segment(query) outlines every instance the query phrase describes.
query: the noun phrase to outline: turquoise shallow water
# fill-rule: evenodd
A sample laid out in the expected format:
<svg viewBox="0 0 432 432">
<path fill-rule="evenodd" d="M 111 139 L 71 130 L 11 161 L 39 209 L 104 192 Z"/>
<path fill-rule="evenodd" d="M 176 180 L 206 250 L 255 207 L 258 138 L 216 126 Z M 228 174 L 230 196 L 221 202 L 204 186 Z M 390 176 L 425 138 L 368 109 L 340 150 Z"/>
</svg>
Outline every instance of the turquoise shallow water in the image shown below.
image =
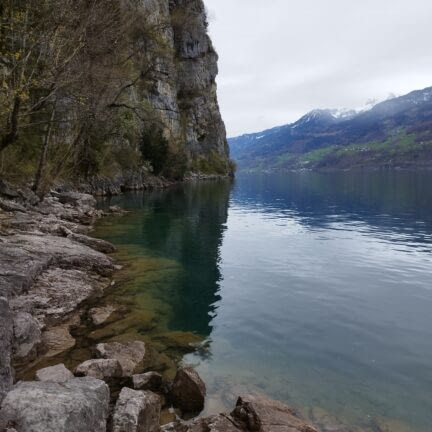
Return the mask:
<svg viewBox="0 0 432 432">
<path fill-rule="evenodd" d="M 149 290 L 170 308 L 169 329 L 194 332 L 206 339 L 201 349 L 184 357 L 184 362 L 195 366 L 206 382 L 209 394 L 206 413 L 213 413 L 232 406 L 235 396 L 242 391 L 260 391 L 298 407 L 308 416 L 325 423 L 341 421 L 368 431 L 385 430 L 430 432 L 432 421 L 432 190 L 432 173 L 386 172 L 321 174 L 311 173 L 239 175 L 233 184 L 226 182 L 195 184 L 160 192 L 126 195 L 112 199 L 102 205 L 119 204 L 131 210 L 131 215 L 113 220 L 113 226 L 121 229 L 103 230 L 104 237 L 145 257 L 169 259 L 181 269 L 170 278 L 142 283 L 142 291 Z"/>
</svg>

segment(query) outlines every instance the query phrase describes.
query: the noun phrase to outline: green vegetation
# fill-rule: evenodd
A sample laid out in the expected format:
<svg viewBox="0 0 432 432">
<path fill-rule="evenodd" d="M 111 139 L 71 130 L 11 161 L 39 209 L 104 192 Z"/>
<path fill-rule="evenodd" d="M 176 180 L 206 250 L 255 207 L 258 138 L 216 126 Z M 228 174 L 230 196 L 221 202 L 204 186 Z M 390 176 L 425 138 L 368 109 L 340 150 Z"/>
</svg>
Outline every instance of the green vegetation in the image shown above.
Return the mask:
<svg viewBox="0 0 432 432">
<path fill-rule="evenodd" d="M 400 164 L 414 163 L 421 159 L 422 155 L 428 154 L 432 154 L 432 142 L 429 140 L 424 140 L 416 134 L 400 130 L 385 141 L 373 141 L 362 144 L 356 144 L 341 146 L 334 145 L 317 149 L 304 153 L 299 154 L 293 153 L 284 153 L 273 159 L 262 158 L 253 160 L 253 169 L 260 170 L 264 170 L 269 168 L 280 169 L 298 169 L 345 168 L 367 166 L 396 166 Z"/>
</svg>

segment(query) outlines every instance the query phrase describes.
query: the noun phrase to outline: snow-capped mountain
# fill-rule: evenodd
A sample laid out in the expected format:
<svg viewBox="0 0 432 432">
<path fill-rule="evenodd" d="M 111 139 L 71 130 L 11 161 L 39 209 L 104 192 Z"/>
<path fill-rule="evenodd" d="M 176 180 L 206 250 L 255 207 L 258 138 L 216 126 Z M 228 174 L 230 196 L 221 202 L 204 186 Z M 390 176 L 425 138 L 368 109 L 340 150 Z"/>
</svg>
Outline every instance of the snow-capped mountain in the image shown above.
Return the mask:
<svg viewBox="0 0 432 432">
<path fill-rule="evenodd" d="M 247 134 L 229 140 L 232 156 L 240 166 L 256 159 L 269 160 L 283 154 L 304 154 L 311 151 L 332 146 L 343 146 L 374 141 L 384 141 L 393 134 L 403 131 L 409 133 L 422 125 L 425 134 L 432 133 L 432 87 L 422 90 L 414 91 L 404 96 L 398 97 L 392 96 L 382 102 L 370 101 L 364 106 L 357 109 L 316 109 L 306 114 L 294 123 L 276 127 L 259 133 Z"/>
</svg>

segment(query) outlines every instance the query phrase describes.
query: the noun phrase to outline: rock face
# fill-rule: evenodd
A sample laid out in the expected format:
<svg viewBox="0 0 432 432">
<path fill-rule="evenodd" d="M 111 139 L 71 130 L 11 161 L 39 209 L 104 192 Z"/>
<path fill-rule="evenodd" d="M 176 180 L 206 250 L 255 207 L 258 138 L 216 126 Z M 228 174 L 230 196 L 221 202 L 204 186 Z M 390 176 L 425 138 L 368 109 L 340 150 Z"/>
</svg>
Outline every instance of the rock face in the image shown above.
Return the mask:
<svg viewBox="0 0 432 432">
<path fill-rule="evenodd" d="M 42 345 L 42 334 L 38 323 L 29 313 L 19 312 L 13 317 L 14 337 L 14 360 L 17 362 L 26 362 L 35 360 Z"/>
<path fill-rule="evenodd" d="M 89 378 L 73 379 L 64 383 L 40 382 L 24 382 L 17 384 L 4 400 L 0 412 L 0 428 L 13 427 L 20 432 L 39 432 L 43 431 L 70 432 L 105 432 L 109 408 L 109 388 L 104 382 Z"/>
<path fill-rule="evenodd" d="M 62 383 L 66 382 L 74 378 L 72 372 L 67 369 L 63 363 L 58 365 L 41 369 L 36 372 L 36 381 Z"/>
<path fill-rule="evenodd" d="M 121 343 L 117 342 L 97 344 L 96 348 L 96 355 L 101 358 L 106 359 L 116 359 L 120 363 L 124 377 L 130 377 L 135 373 L 145 368 L 144 365 L 146 350 L 144 342 L 138 341 Z"/>
<path fill-rule="evenodd" d="M 11 365 L 13 332 L 13 327 L 12 314 L 10 310 L 8 302 L 5 298 L 0 297 L 0 404 L 7 392 L 12 388 L 13 380 L 13 373 Z"/>
<path fill-rule="evenodd" d="M 113 417 L 113 432 L 159 432 L 159 425 L 161 402 L 159 396 L 151 392 L 137 391 L 127 388 L 123 388 L 117 401 Z"/>
<path fill-rule="evenodd" d="M 178 371 L 174 380 L 171 392 L 171 398 L 175 406 L 186 412 L 200 412 L 204 407 L 206 392 L 205 384 L 194 369 L 190 368 L 185 368 Z"/>
</svg>

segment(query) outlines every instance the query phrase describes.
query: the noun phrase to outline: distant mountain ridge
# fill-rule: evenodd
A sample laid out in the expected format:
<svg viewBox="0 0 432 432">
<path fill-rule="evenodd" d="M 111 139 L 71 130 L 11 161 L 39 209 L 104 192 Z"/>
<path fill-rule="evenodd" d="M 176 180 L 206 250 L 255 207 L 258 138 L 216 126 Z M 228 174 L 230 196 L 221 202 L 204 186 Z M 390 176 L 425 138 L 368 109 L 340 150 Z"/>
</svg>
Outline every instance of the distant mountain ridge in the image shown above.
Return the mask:
<svg viewBox="0 0 432 432">
<path fill-rule="evenodd" d="M 244 135 L 229 139 L 231 155 L 241 169 L 300 169 L 304 168 L 319 169 L 391 166 L 389 167 L 432 166 L 432 86 L 426 89 L 414 91 L 404 96 L 393 98 L 377 104 L 365 111 L 320 109 L 311 111 L 294 123 L 276 127 L 262 132 Z"/>
</svg>

